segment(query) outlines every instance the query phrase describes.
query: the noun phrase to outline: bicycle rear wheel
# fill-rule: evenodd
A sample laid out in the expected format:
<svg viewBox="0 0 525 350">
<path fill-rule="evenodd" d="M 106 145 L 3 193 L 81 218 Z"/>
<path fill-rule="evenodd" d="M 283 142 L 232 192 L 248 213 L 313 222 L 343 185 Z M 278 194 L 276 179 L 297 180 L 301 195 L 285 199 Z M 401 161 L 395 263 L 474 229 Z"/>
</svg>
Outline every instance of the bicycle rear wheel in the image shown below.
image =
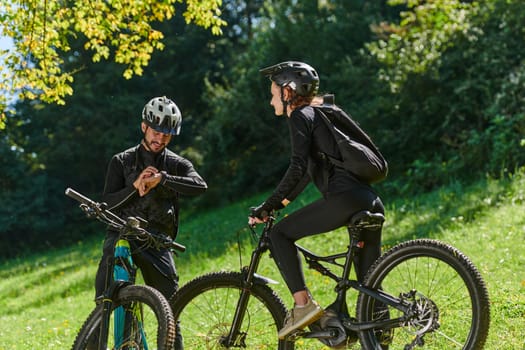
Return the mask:
<svg viewBox="0 0 525 350">
<path fill-rule="evenodd" d="M 185 285 L 176 293 L 175 298 L 172 302 L 172 307 L 175 319 L 180 321 L 181 331 L 185 349 L 199 350 L 210 349 L 244 348 L 249 349 L 268 349 L 293 350 L 293 343 L 278 340 L 277 332 L 283 323 L 286 310 L 280 298 L 268 286 L 256 281 L 250 288 L 250 295 L 245 315 L 239 333 L 235 339 L 235 344 L 230 347 L 225 343 L 225 338 L 229 333 L 241 292 L 246 288 L 243 283 L 242 274 L 234 272 L 218 272 L 204 275 L 196 278 Z"/>
<path fill-rule="evenodd" d="M 107 348 L 112 350 L 129 349 L 171 350 L 173 346 L 175 337 L 175 324 L 169 303 L 160 292 L 150 286 L 136 285 L 131 285 L 120 289 L 113 302 L 109 325 Z M 97 350 L 100 331 L 100 326 L 103 314 L 103 304 L 98 304 L 84 323 L 79 332 L 72 347 L 73 350 Z M 115 332 L 115 319 L 121 311 L 125 309 L 125 330 L 119 333 L 125 333 L 125 339 L 119 339 L 116 335 L 120 332 Z"/>
<path fill-rule="evenodd" d="M 374 288 L 379 288 L 389 294 L 397 297 L 404 295 L 406 300 L 412 303 L 414 316 L 410 318 L 399 328 L 388 330 L 376 329 L 360 333 L 360 339 L 364 349 L 412 349 L 419 345 L 423 345 L 424 349 L 453 349 L 476 350 L 482 349 L 488 333 L 490 320 L 488 292 L 482 277 L 470 260 L 458 250 L 444 243 L 427 239 L 407 241 L 391 249 L 375 262 L 365 278 L 365 285 Z M 391 319 L 403 316 L 400 311 L 391 307 L 386 307 L 364 293 L 360 293 L 357 304 L 357 317 L 359 321 L 364 322 L 387 318 Z"/>
</svg>

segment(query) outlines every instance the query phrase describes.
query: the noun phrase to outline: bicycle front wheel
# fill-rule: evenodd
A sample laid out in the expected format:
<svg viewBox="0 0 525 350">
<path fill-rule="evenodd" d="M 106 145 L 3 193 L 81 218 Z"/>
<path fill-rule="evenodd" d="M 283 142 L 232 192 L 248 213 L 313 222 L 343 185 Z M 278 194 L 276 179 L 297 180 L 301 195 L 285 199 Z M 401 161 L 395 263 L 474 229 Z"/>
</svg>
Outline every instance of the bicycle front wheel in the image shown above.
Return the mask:
<svg viewBox="0 0 525 350">
<path fill-rule="evenodd" d="M 262 283 L 256 282 L 250 287 L 243 285 L 242 273 L 230 272 L 218 272 L 208 274 L 198 277 L 184 285 L 177 293 L 172 303 L 172 307 L 175 319 L 179 321 L 185 349 L 199 350 L 210 349 L 227 349 L 232 348 L 293 350 L 293 343 L 278 340 L 277 332 L 284 322 L 286 310 L 281 300 L 272 289 Z M 230 331 L 241 292 L 248 287 L 250 294 L 245 313 L 239 331 L 235 336 L 232 344 L 226 344 L 226 339 Z"/>
<path fill-rule="evenodd" d="M 365 286 L 380 289 L 393 296 L 404 298 L 411 306 L 410 315 L 404 315 L 398 310 L 380 303 L 364 293 L 360 293 L 357 304 L 357 319 L 362 322 L 409 316 L 398 328 L 369 330 L 360 333 L 361 343 L 365 349 L 413 349 L 420 345 L 425 349 L 453 349 L 476 350 L 482 349 L 488 333 L 490 320 L 488 292 L 481 275 L 469 259 L 457 249 L 439 241 L 427 239 L 420 239 L 406 242 L 394 247 L 377 260 L 370 269 L 365 279 Z"/>
<path fill-rule="evenodd" d="M 116 297 L 113 301 L 109 323 L 107 348 L 113 350 L 128 349 L 147 350 L 171 350 L 173 346 L 175 337 L 175 324 L 169 303 L 161 293 L 152 287 L 140 285 L 131 285 L 121 288 L 118 292 Z M 72 347 L 73 350 L 99 350 L 99 343 L 100 327 L 103 315 L 103 304 L 98 304 L 84 323 L 79 332 Z"/>
</svg>

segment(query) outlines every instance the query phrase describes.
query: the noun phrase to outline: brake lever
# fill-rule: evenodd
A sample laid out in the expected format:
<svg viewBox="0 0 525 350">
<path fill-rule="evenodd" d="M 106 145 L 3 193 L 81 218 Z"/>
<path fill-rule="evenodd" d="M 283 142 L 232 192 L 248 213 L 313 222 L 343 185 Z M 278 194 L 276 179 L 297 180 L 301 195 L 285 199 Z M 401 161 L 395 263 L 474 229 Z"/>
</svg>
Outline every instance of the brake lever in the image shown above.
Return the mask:
<svg viewBox="0 0 525 350">
<path fill-rule="evenodd" d="M 82 211 L 83 211 L 88 218 L 93 218 L 97 217 L 97 212 L 92 206 L 86 205 L 88 204 L 81 203 L 79 206 Z"/>
</svg>

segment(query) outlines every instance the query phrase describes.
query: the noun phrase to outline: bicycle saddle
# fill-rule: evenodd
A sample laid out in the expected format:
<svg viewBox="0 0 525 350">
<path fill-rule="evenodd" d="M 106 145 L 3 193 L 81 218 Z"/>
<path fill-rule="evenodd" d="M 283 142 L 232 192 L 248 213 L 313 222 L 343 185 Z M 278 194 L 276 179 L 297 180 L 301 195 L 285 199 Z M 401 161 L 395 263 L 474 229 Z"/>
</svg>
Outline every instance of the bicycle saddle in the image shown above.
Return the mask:
<svg viewBox="0 0 525 350">
<path fill-rule="evenodd" d="M 354 227 L 359 229 L 376 230 L 381 228 L 385 219 L 384 215 L 381 213 L 373 213 L 369 211 L 365 210 L 366 211 L 360 211 L 356 213 L 351 217 L 348 227 Z"/>
</svg>

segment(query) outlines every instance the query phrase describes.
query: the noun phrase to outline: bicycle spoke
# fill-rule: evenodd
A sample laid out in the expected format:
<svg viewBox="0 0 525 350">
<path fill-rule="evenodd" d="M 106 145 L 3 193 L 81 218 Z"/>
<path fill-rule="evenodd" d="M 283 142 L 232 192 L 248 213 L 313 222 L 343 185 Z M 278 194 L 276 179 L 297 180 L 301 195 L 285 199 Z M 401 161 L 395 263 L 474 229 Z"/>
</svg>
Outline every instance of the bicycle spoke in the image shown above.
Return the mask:
<svg viewBox="0 0 525 350">
<path fill-rule="evenodd" d="M 235 273 L 217 273 L 202 276 L 184 286 L 177 294 L 173 307 L 174 315 L 180 322 L 185 348 L 194 349 L 240 348 L 253 349 L 285 349 L 277 337 L 278 326 L 284 317 L 284 308 L 281 302 L 272 293 L 270 289 L 264 286 L 255 286 L 252 290 L 238 331 L 234 334 L 230 344 L 227 344 L 227 339 L 230 335 L 232 324 L 241 292 L 240 275 Z"/>
<path fill-rule="evenodd" d="M 380 330 L 363 333 L 363 341 L 373 347 L 382 342 L 380 338 L 385 334 L 389 335 L 389 350 L 413 349 L 418 346 L 422 346 L 426 349 L 477 349 L 485 340 L 488 329 L 488 299 L 486 289 L 479 274 L 465 256 L 453 248 L 436 241 L 426 240 L 419 240 L 404 243 L 388 252 L 372 267 L 367 283 L 376 287 L 380 286 L 383 291 L 393 296 L 402 296 L 411 307 L 412 314 L 402 327 L 384 331 Z M 361 295 L 358 304 L 359 320 L 372 320 L 381 318 L 375 311 L 382 307 L 367 295 Z M 389 306 L 388 317 L 395 318 L 405 316 L 399 311 Z"/>
<path fill-rule="evenodd" d="M 172 349 L 175 335 L 175 325 L 170 306 L 161 293 L 150 287 L 133 285 L 120 289 L 114 301 L 110 316 L 108 327 L 108 339 L 107 348 L 113 350 L 130 349 L 143 350 Z M 100 304 L 92 312 L 80 330 L 73 346 L 73 350 L 98 349 L 98 342 L 104 306 Z"/>
</svg>

